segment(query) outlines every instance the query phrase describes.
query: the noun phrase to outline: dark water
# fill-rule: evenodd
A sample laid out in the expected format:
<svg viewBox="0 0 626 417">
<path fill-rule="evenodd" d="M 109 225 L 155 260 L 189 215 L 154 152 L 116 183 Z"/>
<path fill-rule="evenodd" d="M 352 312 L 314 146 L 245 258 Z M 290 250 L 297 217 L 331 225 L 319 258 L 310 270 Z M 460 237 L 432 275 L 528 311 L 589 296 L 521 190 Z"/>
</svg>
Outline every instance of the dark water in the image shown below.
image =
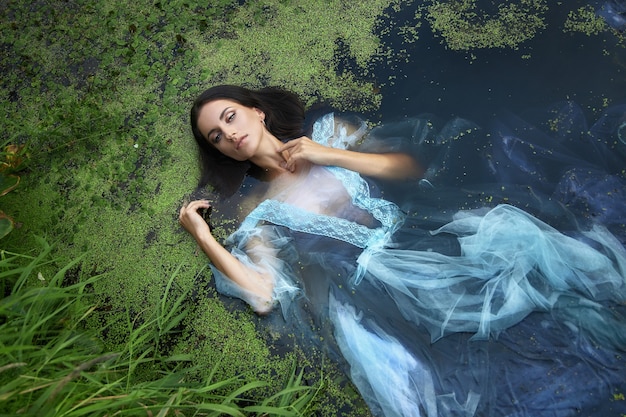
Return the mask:
<svg viewBox="0 0 626 417">
<path fill-rule="evenodd" d="M 540 30 L 534 38 L 519 45 L 519 49 L 499 48 L 468 51 L 451 51 L 441 43 L 442 39 L 433 35 L 427 22 L 423 22 L 417 43 L 401 45 L 401 40 L 390 37 L 384 40 L 396 50 L 407 48 L 409 63 L 399 63 L 394 69 L 381 67 L 376 70 L 380 80 L 385 80 L 390 76 L 396 76 L 395 83 L 382 87 L 383 101 L 380 111 L 383 120 L 396 119 L 425 112 L 432 113 L 440 117 L 458 116 L 470 119 L 481 124 L 504 110 L 518 114 L 528 109 L 564 100 L 573 100 L 584 109 L 590 119 L 597 117 L 597 113 L 606 99 L 611 105 L 626 101 L 626 48 L 623 42 L 624 34 L 609 32 L 589 36 L 579 33 L 564 33 L 563 26 L 569 12 L 589 3 L 597 9 L 603 3 L 576 0 L 564 2 L 550 1 L 545 20 L 546 29 Z M 411 9 L 406 9 L 393 18 L 414 23 L 415 8 L 421 5 L 416 3 Z M 490 1 L 477 1 L 479 9 L 494 9 Z"/>
</svg>

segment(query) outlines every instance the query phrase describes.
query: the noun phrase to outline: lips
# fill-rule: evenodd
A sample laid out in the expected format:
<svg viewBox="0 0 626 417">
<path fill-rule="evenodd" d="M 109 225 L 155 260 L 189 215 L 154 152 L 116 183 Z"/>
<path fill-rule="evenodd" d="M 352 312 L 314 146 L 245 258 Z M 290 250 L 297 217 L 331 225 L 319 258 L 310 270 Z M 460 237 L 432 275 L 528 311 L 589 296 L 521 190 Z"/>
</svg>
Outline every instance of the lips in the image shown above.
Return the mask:
<svg viewBox="0 0 626 417">
<path fill-rule="evenodd" d="M 247 135 L 244 135 L 244 136 L 237 140 L 236 143 L 236 149 L 238 150 L 241 146 L 243 141 L 246 139 Z"/>
</svg>

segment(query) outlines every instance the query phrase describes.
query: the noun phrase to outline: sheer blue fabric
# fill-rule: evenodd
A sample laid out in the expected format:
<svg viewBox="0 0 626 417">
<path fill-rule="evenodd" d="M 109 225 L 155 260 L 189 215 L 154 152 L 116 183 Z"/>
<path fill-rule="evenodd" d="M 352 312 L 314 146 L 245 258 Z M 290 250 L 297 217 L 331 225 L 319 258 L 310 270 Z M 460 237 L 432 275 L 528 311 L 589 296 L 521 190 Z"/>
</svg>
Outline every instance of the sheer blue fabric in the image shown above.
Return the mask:
<svg viewBox="0 0 626 417">
<path fill-rule="evenodd" d="M 429 329 L 433 341 L 451 332 L 473 332 L 475 338 L 486 339 L 513 325 L 531 312 L 551 309 L 563 293 L 576 294 L 582 304 L 587 299 L 625 301 L 626 252 L 612 235 L 599 226 L 586 233 L 587 237 L 603 247 L 606 255 L 586 244 L 564 235 L 521 210 L 508 205 L 500 205 L 484 214 L 461 213 L 450 223 L 438 229 L 435 233 L 452 233 L 458 236 L 461 247 L 461 256 L 446 256 L 437 253 L 391 249 L 377 251 L 374 256 L 368 256 L 363 267 L 368 273 L 367 277 L 384 283 L 390 293 L 400 293 L 403 297 L 394 297 L 400 310 L 407 319 L 422 323 Z"/>
<path fill-rule="evenodd" d="M 440 127 L 423 117 L 368 131 L 364 125 L 351 127 L 329 113 L 315 123 L 312 139 L 328 146 L 374 150 L 414 148 L 429 168 L 425 182 L 397 184 L 384 195 L 398 196 L 397 204 L 379 195 L 377 187 L 354 172 L 335 167 L 313 167 L 290 185 L 269 193 L 225 242 L 244 264 L 274 276 L 274 302 L 280 305 L 285 320 L 293 326 L 305 326 L 312 320 L 322 331 L 333 330 L 327 348 L 339 351 L 353 381 L 376 416 L 564 415 L 626 412 L 626 402 L 614 399 L 626 390 L 626 364 L 623 358 L 626 347 L 626 251 L 622 241 L 624 196 L 623 159 L 600 144 L 605 142 L 613 145 L 620 118 L 609 113 L 590 129 L 581 122 L 582 113 L 570 102 L 559 107 L 563 129 L 556 129 L 557 141 L 545 142 L 539 128 L 531 128 L 515 118 L 496 123 L 488 136 L 472 123 L 458 118 Z M 244 291 L 217 270 L 213 270 L 219 292 L 244 300 L 258 310 L 263 301 Z M 469 148 L 478 151 L 471 168 L 459 162 Z M 615 192 L 601 201 L 594 199 L 613 187 Z M 566 229 L 567 234 L 547 223 Z"/>
<path fill-rule="evenodd" d="M 626 3 L 622 0 L 610 0 L 605 2 L 599 7 L 597 11 L 597 15 L 604 19 L 609 26 L 614 29 L 620 31 L 626 30 Z"/>
</svg>

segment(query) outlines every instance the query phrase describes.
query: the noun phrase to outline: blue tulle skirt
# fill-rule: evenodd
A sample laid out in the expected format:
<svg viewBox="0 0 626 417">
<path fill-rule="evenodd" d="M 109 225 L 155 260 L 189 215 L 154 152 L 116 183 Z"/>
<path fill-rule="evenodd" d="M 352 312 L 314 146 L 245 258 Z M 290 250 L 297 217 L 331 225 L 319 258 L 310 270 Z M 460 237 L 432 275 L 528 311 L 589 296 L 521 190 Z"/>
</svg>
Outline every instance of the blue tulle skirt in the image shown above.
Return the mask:
<svg viewBox="0 0 626 417">
<path fill-rule="evenodd" d="M 385 416 L 486 415 L 568 416 L 580 413 L 587 415 L 608 415 L 626 410 L 620 395 L 626 388 L 626 325 L 624 249 L 615 238 L 604 230 L 594 230 L 586 234 L 591 245 L 566 236 L 524 212 L 510 206 L 499 206 L 484 214 L 472 213 L 452 222 L 436 231 L 458 235 L 459 255 L 444 255 L 433 250 L 382 249 L 367 259 L 366 285 L 361 283 L 350 296 L 339 288 L 333 288 L 329 308 L 340 350 L 350 365 L 351 377 L 376 414 Z M 387 305 L 373 308 L 374 303 Z"/>
<path fill-rule="evenodd" d="M 626 105 L 609 108 L 594 125 L 588 127 L 580 109 L 569 101 L 521 117 L 506 115 L 495 121 L 488 132 L 460 118 L 438 126 L 420 117 L 373 131 L 381 137 L 411 138 L 415 151 L 429 168 L 425 183 L 381 186 L 385 195 L 400 203 L 409 216 L 388 247 L 346 256 L 345 265 L 355 261 L 365 273 L 362 279 L 345 284 L 345 277 L 355 276 L 348 266 L 340 274 L 335 266 L 313 276 L 341 276 L 326 286 L 317 283 L 319 315 L 328 314 L 338 350 L 348 365 L 350 376 L 376 416 L 531 416 L 626 415 L 626 235 L 625 230 L 626 184 L 626 130 Z M 308 253 L 315 253 L 315 244 L 307 242 Z M 351 251 L 337 249 L 334 256 Z M 337 243 L 324 242 L 325 249 Z"/>
<path fill-rule="evenodd" d="M 361 150 L 375 152 L 387 149 L 412 153 L 427 168 L 425 180 L 397 184 L 371 183 L 371 192 L 398 203 L 407 216 L 402 225 L 385 244 L 364 249 L 333 238 L 300 232 L 266 223 L 253 232 L 269 240 L 275 258 L 265 264 L 285 279 L 275 282 L 279 298 L 288 333 L 301 335 L 303 343 L 313 341 L 341 363 L 376 416 L 620 416 L 626 414 L 626 170 L 626 106 L 609 107 L 595 124 L 588 126 L 579 107 L 569 102 L 520 116 L 504 115 L 486 130 L 462 118 L 439 123 L 428 115 L 374 128 Z M 215 270 L 220 292 L 250 300 Z"/>
</svg>

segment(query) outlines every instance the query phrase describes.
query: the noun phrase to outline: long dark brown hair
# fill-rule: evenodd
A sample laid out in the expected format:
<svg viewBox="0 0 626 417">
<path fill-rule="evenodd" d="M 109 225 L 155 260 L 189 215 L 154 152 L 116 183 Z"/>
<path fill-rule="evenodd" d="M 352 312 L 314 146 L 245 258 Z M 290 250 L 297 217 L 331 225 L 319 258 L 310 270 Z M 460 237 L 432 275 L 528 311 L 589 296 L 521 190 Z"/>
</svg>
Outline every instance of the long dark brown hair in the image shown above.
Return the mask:
<svg viewBox="0 0 626 417">
<path fill-rule="evenodd" d="M 222 196 L 230 196 L 238 189 L 247 172 L 253 175 L 255 166 L 247 161 L 237 161 L 220 153 L 215 147 L 211 145 L 198 129 L 198 119 L 201 108 L 207 103 L 219 99 L 231 100 L 244 106 L 257 108 L 265 113 L 265 127 L 275 136 L 282 141 L 286 141 L 302 136 L 305 114 L 304 106 L 298 96 L 291 92 L 277 87 L 269 87 L 258 90 L 252 90 L 244 87 L 232 85 L 218 85 L 210 88 L 202 93 L 195 101 L 190 112 L 190 120 L 193 134 L 199 148 L 201 171 L 199 186 L 203 187 L 209 184 Z"/>
</svg>

